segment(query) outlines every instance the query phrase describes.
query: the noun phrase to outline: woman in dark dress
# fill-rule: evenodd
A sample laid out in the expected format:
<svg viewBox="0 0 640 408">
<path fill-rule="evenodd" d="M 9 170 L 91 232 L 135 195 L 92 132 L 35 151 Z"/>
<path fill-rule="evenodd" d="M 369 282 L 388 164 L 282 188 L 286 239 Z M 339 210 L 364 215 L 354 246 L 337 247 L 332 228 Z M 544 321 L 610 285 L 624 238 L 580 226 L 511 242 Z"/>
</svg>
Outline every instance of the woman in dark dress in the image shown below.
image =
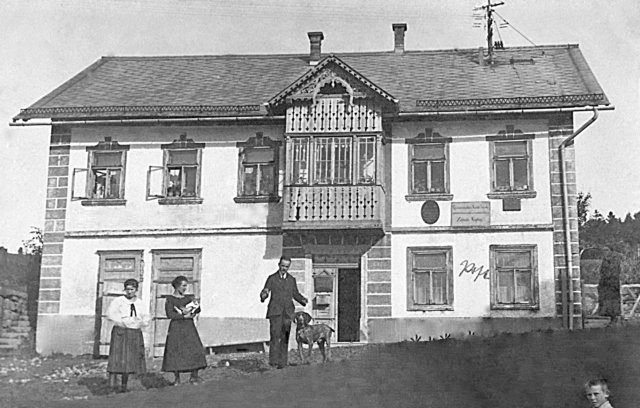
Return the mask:
<svg viewBox="0 0 640 408">
<path fill-rule="evenodd" d="M 166 297 L 165 310 L 167 317 L 171 319 L 166 340 L 162 369 L 165 372 L 173 372 L 175 376 L 175 384 L 180 383 L 180 372 L 191 372 L 190 382 L 200 382 L 198 371 L 207 367 L 204 348 L 192 318 L 202 311 L 192 295 L 184 295 L 187 289 L 188 279 L 183 276 L 178 276 L 171 282 L 175 293 Z"/>
</svg>

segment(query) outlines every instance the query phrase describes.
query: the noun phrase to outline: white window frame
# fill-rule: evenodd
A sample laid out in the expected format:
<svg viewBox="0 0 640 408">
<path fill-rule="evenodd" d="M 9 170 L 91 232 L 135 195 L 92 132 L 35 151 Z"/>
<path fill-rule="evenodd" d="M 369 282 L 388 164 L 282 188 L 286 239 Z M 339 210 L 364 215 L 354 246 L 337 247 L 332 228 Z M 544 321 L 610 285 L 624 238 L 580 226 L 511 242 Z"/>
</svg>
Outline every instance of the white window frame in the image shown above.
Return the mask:
<svg viewBox="0 0 640 408">
<path fill-rule="evenodd" d="M 539 295 L 539 285 L 537 245 L 490 245 L 490 252 L 491 310 L 510 309 L 516 309 L 535 310 L 539 309 L 540 304 Z M 514 295 L 514 301 L 508 301 L 500 298 L 499 289 L 499 275 L 500 271 L 497 266 L 497 252 L 523 252 L 528 253 L 530 260 L 531 273 L 530 282 L 531 301 L 527 302 L 517 302 Z M 517 281 L 515 275 L 519 270 L 513 269 L 514 276 L 513 283 L 514 285 L 513 290 L 515 294 Z"/>
<path fill-rule="evenodd" d="M 491 191 L 494 193 L 525 193 L 534 191 L 533 178 L 532 141 L 525 139 L 516 139 L 512 140 L 490 141 L 491 161 Z M 524 159 L 527 161 L 526 169 L 527 173 L 527 188 L 516 188 L 515 183 L 514 159 Z M 499 155 L 496 151 L 496 147 L 500 144 L 507 144 L 520 143 L 524 144 L 526 152 L 524 155 Z M 509 176 L 510 184 L 508 188 L 500 187 L 497 186 L 498 174 L 497 164 L 501 161 L 508 161 L 509 165 Z"/>
<path fill-rule="evenodd" d="M 88 198 L 96 200 L 120 200 L 124 199 L 125 185 L 126 154 L 126 150 L 120 150 L 102 151 L 94 150 L 89 152 L 89 167 L 87 193 Z M 107 197 L 110 187 L 108 183 L 107 183 L 104 197 L 97 197 L 97 195 L 94 191 L 96 187 L 96 181 L 95 170 L 105 170 L 109 174 L 115 170 L 120 170 L 119 181 L 119 186 L 117 196 L 113 197 Z M 120 166 L 97 166 L 96 164 L 97 156 L 103 154 L 115 154 L 120 153 Z"/>
<path fill-rule="evenodd" d="M 280 160 L 280 148 L 281 142 L 272 140 L 268 137 L 264 137 L 262 132 L 257 132 L 255 137 L 252 137 L 245 142 L 240 142 L 236 144 L 239 149 L 238 164 L 238 186 L 237 197 L 233 199 L 236 202 L 277 202 L 280 198 L 278 195 Z M 262 150 L 272 152 L 272 160 L 247 163 L 245 159 L 248 153 Z M 254 168 L 256 173 L 255 178 L 255 194 L 247 194 L 245 175 L 249 167 Z M 273 182 L 273 184 L 266 194 L 260 194 L 262 174 L 266 171 L 270 171 Z M 272 166 L 272 170 L 264 170 L 268 166 Z"/>
<path fill-rule="evenodd" d="M 449 194 L 450 192 L 449 181 L 449 143 L 415 143 L 410 145 L 409 174 L 409 190 L 411 195 L 436 195 Z M 442 160 L 432 159 L 418 159 L 415 154 L 416 147 L 441 147 L 443 151 L 443 156 Z M 443 185 L 444 191 L 435 191 L 432 185 L 432 172 L 431 170 L 433 163 L 434 163 L 443 161 Z M 427 173 L 426 177 L 427 187 L 425 191 L 418 191 L 415 186 L 415 181 L 416 171 L 414 165 L 420 163 L 427 163 Z"/>
<path fill-rule="evenodd" d="M 72 187 L 71 200 L 82 200 L 81 205 L 122 205 L 126 204 L 125 195 L 126 164 L 129 145 L 121 145 L 116 141 L 112 141 L 112 137 L 105 137 L 105 141 L 100 141 L 97 145 L 86 148 L 87 154 L 87 168 L 74 168 L 71 183 Z M 95 170 L 105 170 L 109 173 L 115 170 L 120 170 L 118 191 L 116 197 L 99 197 L 96 193 L 96 181 Z M 120 154 L 120 165 L 114 166 L 100 166 L 96 165 L 97 156 L 101 154 Z M 109 194 L 110 183 L 106 183 L 105 195 Z"/>
<path fill-rule="evenodd" d="M 199 204 L 203 202 L 201 193 L 202 153 L 205 146 L 204 143 L 196 143 L 191 139 L 187 139 L 186 134 L 182 134 L 179 139 L 169 144 L 165 144 L 161 146 L 163 153 L 163 166 L 149 166 L 147 173 L 147 185 L 146 200 L 159 199 L 159 204 Z M 196 167 L 195 194 L 192 196 L 169 196 L 168 192 L 170 180 L 170 167 L 182 167 L 180 187 L 182 191 L 185 185 L 185 175 L 184 168 L 192 167 Z M 195 151 L 196 164 L 170 165 L 170 156 L 172 152 L 180 152 L 183 151 Z M 160 191 L 154 191 L 153 188 L 160 186 Z M 155 180 L 154 177 L 158 177 L 162 176 L 161 180 Z"/>
<path fill-rule="evenodd" d="M 454 299 L 453 250 L 452 246 L 445 246 L 441 247 L 407 247 L 407 311 L 432 311 L 453 310 Z M 435 273 L 444 273 L 446 276 L 446 283 L 444 287 L 446 291 L 445 298 L 445 303 L 417 303 L 415 297 L 415 281 L 416 273 L 427 273 L 431 276 Z M 423 255 L 426 254 L 445 254 L 445 260 L 444 271 L 440 272 L 435 270 L 417 270 L 414 266 L 414 260 L 416 255 Z M 430 279 L 430 293 L 433 293 L 432 279 Z M 433 294 L 428 297 L 433 300 Z"/>
<path fill-rule="evenodd" d="M 172 148 L 170 149 L 164 149 L 164 175 L 163 190 L 164 196 L 168 199 L 181 200 L 200 199 L 200 186 L 202 149 L 196 148 Z M 172 153 L 189 152 L 194 151 L 196 162 L 192 164 L 170 164 L 170 158 Z M 170 181 L 170 174 L 171 170 L 180 168 L 180 195 L 169 195 Z M 184 195 L 184 191 L 186 184 L 186 168 L 195 168 L 195 173 L 196 172 L 194 181 L 195 185 L 194 195 Z"/>
</svg>

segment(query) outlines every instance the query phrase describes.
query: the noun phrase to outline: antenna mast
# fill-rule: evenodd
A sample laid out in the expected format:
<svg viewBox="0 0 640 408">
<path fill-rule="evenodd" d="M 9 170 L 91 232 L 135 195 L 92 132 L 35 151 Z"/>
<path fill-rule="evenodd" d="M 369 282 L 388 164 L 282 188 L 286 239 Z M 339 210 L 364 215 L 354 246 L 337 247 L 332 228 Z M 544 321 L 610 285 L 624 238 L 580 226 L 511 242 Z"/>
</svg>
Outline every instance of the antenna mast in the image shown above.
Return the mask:
<svg viewBox="0 0 640 408">
<path fill-rule="evenodd" d="M 491 3 L 491 0 L 487 0 L 487 5 L 478 7 L 477 9 L 481 9 L 486 12 L 487 26 L 487 42 L 489 57 L 489 61 L 491 62 L 493 58 L 494 43 L 493 42 L 493 26 L 494 22 L 493 17 L 493 8 L 504 4 L 504 2 L 495 3 Z"/>
</svg>

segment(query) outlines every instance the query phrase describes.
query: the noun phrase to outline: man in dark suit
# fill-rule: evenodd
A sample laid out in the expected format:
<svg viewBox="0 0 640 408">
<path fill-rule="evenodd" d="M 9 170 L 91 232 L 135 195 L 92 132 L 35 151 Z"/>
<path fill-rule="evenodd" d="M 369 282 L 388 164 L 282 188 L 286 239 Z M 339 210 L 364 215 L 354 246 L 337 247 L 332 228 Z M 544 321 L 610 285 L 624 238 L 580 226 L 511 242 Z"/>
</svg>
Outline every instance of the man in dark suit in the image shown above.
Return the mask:
<svg viewBox="0 0 640 408">
<path fill-rule="evenodd" d="M 267 278 L 264 288 L 259 295 L 262 303 L 271 294 L 266 317 L 270 320 L 269 364 L 278 368 L 284 368 L 288 363 L 288 346 L 291 324 L 295 310 L 293 298 L 304 307 L 307 303 L 307 299 L 299 293 L 295 278 L 287 273 L 291 263 L 290 257 L 282 256 L 279 262 L 279 269 Z"/>
</svg>

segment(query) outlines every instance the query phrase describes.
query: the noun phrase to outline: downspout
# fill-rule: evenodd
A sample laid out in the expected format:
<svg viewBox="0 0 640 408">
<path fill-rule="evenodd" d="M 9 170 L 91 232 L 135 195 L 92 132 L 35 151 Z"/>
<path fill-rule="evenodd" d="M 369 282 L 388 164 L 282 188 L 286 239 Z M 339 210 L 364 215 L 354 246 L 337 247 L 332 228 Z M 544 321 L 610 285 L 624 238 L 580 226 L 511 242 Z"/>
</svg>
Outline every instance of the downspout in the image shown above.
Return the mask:
<svg viewBox="0 0 640 408">
<path fill-rule="evenodd" d="M 571 245 L 568 188 L 566 178 L 566 167 L 564 159 L 564 152 L 566 147 L 572 144 L 573 140 L 590 125 L 598 119 L 598 109 L 594 105 L 593 110 L 594 115 L 577 130 L 573 132 L 570 136 L 563 140 L 558 148 L 562 191 L 562 200 L 565 248 L 566 270 L 563 279 L 565 283 L 564 287 L 568 290 L 567 312 L 568 320 L 568 329 L 573 331 L 574 301 L 572 273 L 573 267 Z"/>
</svg>

